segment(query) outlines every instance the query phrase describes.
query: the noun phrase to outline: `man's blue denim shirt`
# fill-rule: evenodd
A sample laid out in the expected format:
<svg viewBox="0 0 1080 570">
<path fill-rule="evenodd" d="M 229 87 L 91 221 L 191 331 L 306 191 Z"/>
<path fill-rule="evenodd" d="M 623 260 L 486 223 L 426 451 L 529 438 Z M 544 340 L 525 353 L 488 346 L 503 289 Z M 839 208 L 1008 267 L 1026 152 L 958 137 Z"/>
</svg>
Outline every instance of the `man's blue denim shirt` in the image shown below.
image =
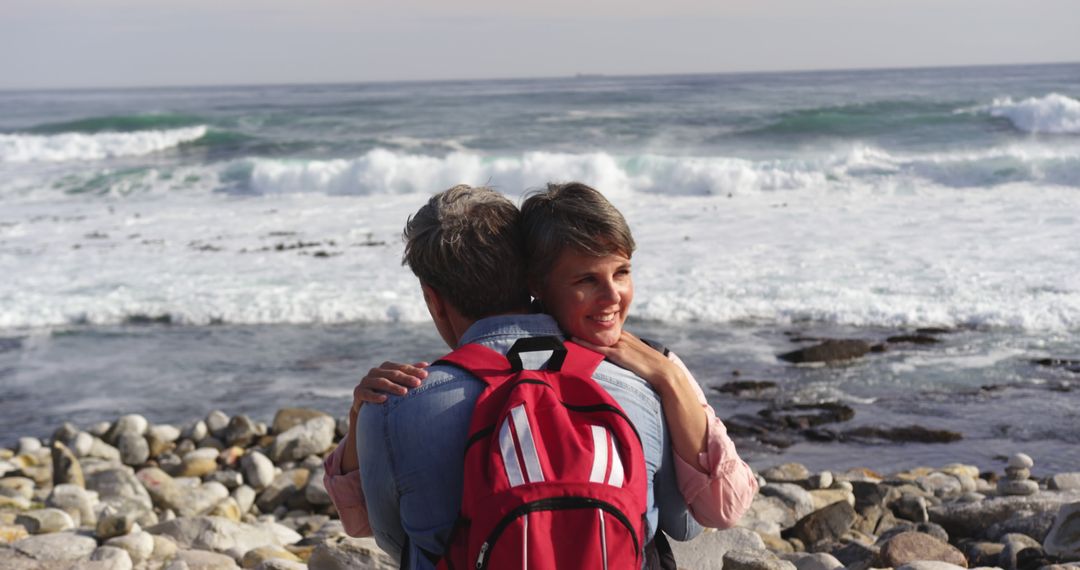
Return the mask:
<svg viewBox="0 0 1080 570">
<path fill-rule="evenodd" d="M 464 449 L 473 406 L 485 384 L 456 366 L 431 366 L 423 384 L 402 397 L 392 397 L 383 405 L 366 405 L 361 409 L 357 424 L 357 446 L 364 494 L 372 527 L 378 545 L 399 560 L 405 543 L 410 545 L 408 569 L 427 569 L 433 567 L 417 548 L 441 555 L 459 511 L 463 482 Z M 647 543 L 659 527 L 676 540 L 688 540 L 702 531 L 689 513 L 677 486 L 670 441 L 658 394 L 642 379 L 605 360 L 593 376 L 623 408 L 641 436 L 648 471 L 650 475 L 647 520 Z M 496 316 L 477 321 L 464 333 L 460 344 L 477 343 L 505 354 L 518 338 L 537 336 L 563 336 L 555 320 L 546 314 Z"/>
</svg>

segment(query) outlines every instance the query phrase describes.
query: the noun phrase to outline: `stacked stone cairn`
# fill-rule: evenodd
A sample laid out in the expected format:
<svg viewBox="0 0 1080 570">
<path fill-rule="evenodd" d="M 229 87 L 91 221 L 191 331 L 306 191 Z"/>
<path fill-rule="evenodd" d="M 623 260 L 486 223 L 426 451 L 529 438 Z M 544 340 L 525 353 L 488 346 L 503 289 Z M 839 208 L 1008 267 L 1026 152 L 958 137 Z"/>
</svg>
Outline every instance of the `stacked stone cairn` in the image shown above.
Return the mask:
<svg viewBox="0 0 1080 570">
<path fill-rule="evenodd" d="M 0 569 L 194 570 L 199 569 L 394 569 L 397 564 L 370 539 L 347 538 L 323 485 L 323 460 L 344 434 L 346 422 L 314 409 L 281 409 L 269 425 L 240 414 L 231 417 L 217 410 L 183 427 L 150 424 L 144 417 L 132 414 L 84 430 L 66 423 L 47 442 L 21 437 L 15 449 L 0 449 Z M 938 469 L 918 468 L 886 476 L 864 469 L 814 473 L 797 464 L 778 465 L 760 472 L 761 490 L 736 528 L 707 532 L 689 543 L 674 543 L 679 567 L 688 570 L 823 570 L 889 568 L 912 570 L 949 570 L 962 567 L 1063 570 L 1080 567 L 1080 473 L 1059 473 L 1040 481 L 1031 478 L 1032 458 L 1019 454 L 1010 459 L 1004 480 L 969 465 L 952 464 Z"/>
</svg>

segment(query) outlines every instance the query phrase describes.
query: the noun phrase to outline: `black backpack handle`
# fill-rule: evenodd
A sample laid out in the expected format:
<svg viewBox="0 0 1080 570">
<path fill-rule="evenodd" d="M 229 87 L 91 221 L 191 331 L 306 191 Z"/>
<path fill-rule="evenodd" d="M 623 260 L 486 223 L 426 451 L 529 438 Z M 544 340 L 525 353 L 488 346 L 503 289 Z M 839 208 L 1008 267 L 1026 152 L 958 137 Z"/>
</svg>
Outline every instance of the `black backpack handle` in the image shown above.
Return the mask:
<svg viewBox="0 0 1080 570">
<path fill-rule="evenodd" d="M 552 351 L 553 355 L 548 362 L 548 370 L 560 371 L 567 354 L 567 350 L 562 341 L 554 336 L 545 336 L 541 337 L 527 337 L 517 340 L 507 353 L 506 357 L 515 373 L 523 370 L 523 364 L 519 354 L 529 352 Z"/>
</svg>

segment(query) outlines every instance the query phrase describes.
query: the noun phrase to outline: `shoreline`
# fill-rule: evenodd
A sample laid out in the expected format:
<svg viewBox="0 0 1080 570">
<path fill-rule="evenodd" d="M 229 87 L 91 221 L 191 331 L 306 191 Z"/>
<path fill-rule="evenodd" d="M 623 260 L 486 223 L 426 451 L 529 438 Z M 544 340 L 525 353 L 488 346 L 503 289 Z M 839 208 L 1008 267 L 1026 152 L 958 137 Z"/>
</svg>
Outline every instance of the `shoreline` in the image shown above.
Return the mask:
<svg viewBox="0 0 1080 570">
<path fill-rule="evenodd" d="M 314 409 L 288 408 L 279 410 L 270 424 L 214 411 L 183 426 L 152 424 L 135 413 L 83 429 L 71 424 L 61 425 L 47 442 L 24 436 L 16 449 L 0 449 L 0 566 L 7 568 L 233 568 L 390 568 L 395 563 L 369 539 L 346 538 L 322 482 L 322 459 L 342 437 L 346 422 Z M 1033 459 L 1015 453 L 1003 473 L 957 463 L 884 474 L 865 469 L 811 471 L 801 464 L 779 462 L 758 471 L 761 490 L 737 528 L 704 534 L 692 542 L 674 545 L 678 561 L 687 568 L 865 569 L 891 567 L 927 570 L 974 566 L 1028 569 L 1080 559 L 1080 472 L 1059 473 L 1032 480 Z"/>
</svg>

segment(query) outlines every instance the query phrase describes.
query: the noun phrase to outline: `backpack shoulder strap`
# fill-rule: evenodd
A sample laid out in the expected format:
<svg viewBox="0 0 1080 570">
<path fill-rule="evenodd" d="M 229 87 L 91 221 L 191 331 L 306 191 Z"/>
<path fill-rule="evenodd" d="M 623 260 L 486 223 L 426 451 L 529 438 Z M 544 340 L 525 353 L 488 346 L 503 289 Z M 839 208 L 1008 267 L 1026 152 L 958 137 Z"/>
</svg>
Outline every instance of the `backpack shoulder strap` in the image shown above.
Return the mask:
<svg viewBox="0 0 1080 570">
<path fill-rule="evenodd" d="M 470 343 L 463 345 L 436 361 L 433 365 L 445 364 L 460 368 L 472 374 L 490 386 L 497 386 L 514 374 L 509 361 L 501 354 L 483 345 Z"/>
<path fill-rule="evenodd" d="M 585 378 L 591 378 L 596 369 L 604 359 L 604 356 L 570 341 L 566 341 L 564 345 L 567 352 L 565 360 L 561 368 L 562 372 L 575 376 Z"/>
</svg>

